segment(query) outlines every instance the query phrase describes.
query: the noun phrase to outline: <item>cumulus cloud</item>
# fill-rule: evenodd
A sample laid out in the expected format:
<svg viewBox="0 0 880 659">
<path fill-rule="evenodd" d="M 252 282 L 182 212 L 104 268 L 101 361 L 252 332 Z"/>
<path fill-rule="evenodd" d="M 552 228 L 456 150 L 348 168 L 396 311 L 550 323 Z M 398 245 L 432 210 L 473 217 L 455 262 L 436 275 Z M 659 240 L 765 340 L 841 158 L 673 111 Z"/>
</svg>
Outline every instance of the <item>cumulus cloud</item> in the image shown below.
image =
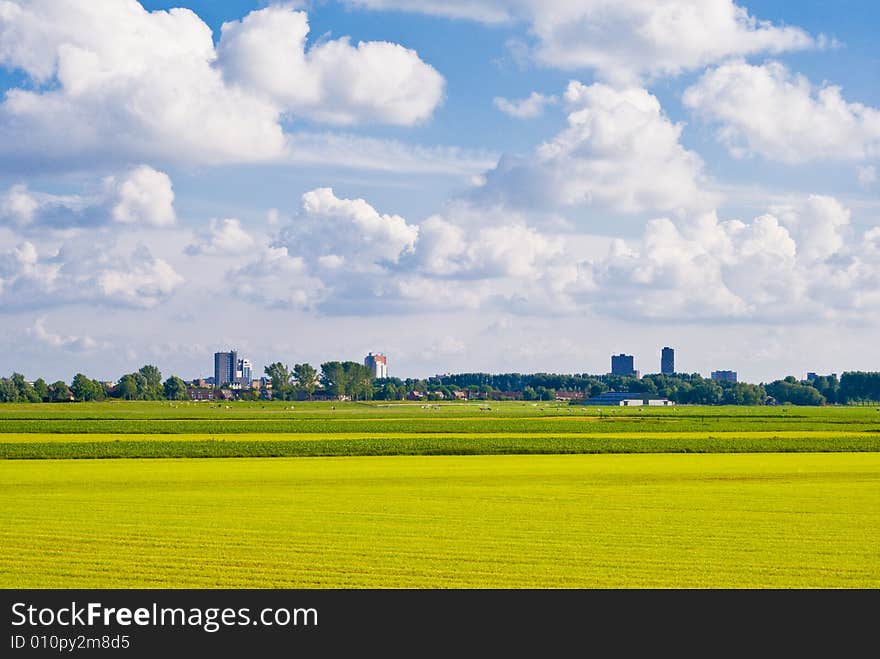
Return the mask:
<svg viewBox="0 0 880 659">
<path fill-rule="evenodd" d="M 96 242 L 92 237 L 66 242 L 58 249 L 41 251 L 31 242 L 27 241 L 0 256 L 0 308 L 11 311 L 24 308 L 35 308 L 74 303 L 88 303 L 139 308 L 151 308 L 170 296 L 183 282 L 183 278 L 164 260 L 153 256 L 144 245 L 127 254 L 116 249 L 112 243 Z"/>
<path fill-rule="evenodd" d="M 355 48 L 345 38 L 303 50 L 307 25 L 306 14 L 281 7 L 269 7 L 226 25 L 217 49 L 210 29 L 192 10 L 177 8 L 166 11 L 146 11 L 137 0 L 32 0 L 4 0 L 0 8 L 0 65 L 24 72 L 34 83 L 9 90 L 0 108 L 0 155 L 24 165 L 49 167 L 78 166 L 93 160 L 172 162 L 207 164 L 277 160 L 286 157 L 290 145 L 280 123 L 285 112 L 331 123 L 377 122 L 408 125 L 426 119 L 442 98 L 443 78 L 411 50 L 386 42 L 359 43 Z"/>
<path fill-rule="evenodd" d="M 805 263 L 825 260 L 841 250 L 848 241 L 849 235 L 851 212 L 834 197 L 822 195 L 811 195 L 799 204 L 776 205 L 771 207 L 770 212 L 779 218 L 796 241 L 798 257 Z"/>
<path fill-rule="evenodd" d="M 410 224 L 400 215 L 381 214 L 363 199 L 344 199 L 336 197 L 331 188 L 317 188 L 302 195 L 302 212 L 281 234 L 280 243 L 291 249 L 297 249 L 312 261 L 331 256 L 336 257 L 346 264 L 349 270 L 374 270 L 384 264 L 395 264 L 402 255 L 413 250 L 418 234 L 418 227 Z"/>
<path fill-rule="evenodd" d="M 544 108 L 548 105 L 556 104 L 559 99 L 555 96 L 547 96 L 533 91 L 526 99 L 511 100 L 501 97 L 494 98 L 493 103 L 496 108 L 502 112 L 514 118 L 523 119 L 535 118 L 543 114 Z"/>
<path fill-rule="evenodd" d="M 175 223 L 175 212 L 173 207 L 174 197 L 171 181 L 167 174 L 145 165 L 132 170 L 120 180 L 110 177 L 104 183 L 109 189 L 113 201 L 111 216 L 114 222 L 125 224 L 143 224 L 155 226 L 166 226 Z"/>
<path fill-rule="evenodd" d="M 70 195 L 59 195 L 29 190 L 25 184 L 16 184 L 4 193 L 0 193 L 0 224 L 5 223 L 21 229 L 39 230 L 44 228 L 61 229 L 112 224 L 164 227 L 175 224 L 174 195 L 171 179 L 167 175 L 148 166 L 142 165 L 115 176 L 108 177 L 103 180 L 98 191 L 90 194 Z"/>
<path fill-rule="evenodd" d="M 562 254 L 562 240 L 544 235 L 515 217 L 476 228 L 461 216 L 451 219 L 435 215 L 418 226 L 397 215 L 381 213 L 363 199 L 340 198 L 329 188 L 318 188 L 303 194 L 301 210 L 280 228 L 270 247 L 252 262 L 229 273 L 236 295 L 269 306 L 305 307 L 335 314 L 402 312 L 430 309 L 475 308 L 488 298 L 512 294 L 523 278 L 540 278 L 545 265 Z"/>
<path fill-rule="evenodd" d="M 208 255 L 242 255 L 253 251 L 257 244 L 254 238 L 242 228 L 240 220 L 233 218 L 225 219 L 211 219 L 207 228 L 197 233 L 195 242 L 185 248 L 186 253 L 193 255 L 203 254 Z"/>
<path fill-rule="evenodd" d="M 415 2 L 411 0 L 348 0 L 349 4 L 374 9 L 398 9 L 493 23 L 525 21 L 536 41 L 532 54 L 539 63 L 568 70 L 591 69 L 608 82 L 632 84 L 644 76 L 657 77 L 697 69 L 732 56 L 745 56 L 760 53 L 778 53 L 815 47 L 825 42 L 796 27 L 774 25 L 751 16 L 745 8 L 730 0 L 511 0 L 452 0 L 445 2 Z"/>
<path fill-rule="evenodd" d="M 516 314 L 555 316 L 590 313 L 617 318 L 687 322 L 788 322 L 807 319 L 851 319 L 880 311 L 880 230 L 872 228 L 857 236 L 850 222 L 850 211 L 835 198 L 817 195 L 774 207 L 750 220 L 721 220 L 715 211 L 689 213 L 675 219 L 651 219 L 638 240 L 613 239 L 605 256 L 591 247 L 586 235 L 567 229 L 562 233 L 530 225 L 525 214 L 456 204 L 416 225 L 399 216 L 383 214 L 363 199 L 340 198 L 330 188 L 318 188 L 303 195 L 301 207 L 256 259 L 226 275 L 237 296 L 268 307 L 310 309 L 326 315 L 368 315 L 461 310 L 500 310 Z"/>
<path fill-rule="evenodd" d="M 779 206 L 747 223 L 739 220 L 721 221 L 712 213 L 677 223 L 667 219 L 651 220 L 638 243 L 616 240 L 606 258 L 582 264 L 581 280 L 572 280 L 570 291 L 580 304 L 589 304 L 601 312 L 622 317 L 642 319 L 784 321 L 849 317 L 872 309 L 880 311 L 880 296 L 874 295 L 880 276 L 880 261 L 872 248 L 876 230 L 869 230 L 859 242 L 848 233 L 849 211 L 833 198 L 813 195 L 797 205 Z M 579 286 L 583 280 L 589 281 L 590 286 Z"/>
<path fill-rule="evenodd" d="M 88 335 L 80 336 L 63 335 L 52 332 L 47 326 L 47 318 L 43 316 L 36 319 L 32 327 L 27 330 L 28 335 L 32 337 L 40 343 L 52 348 L 68 350 L 79 352 L 91 350 L 98 347 L 98 343 Z"/>
<path fill-rule="evenodd" d="M 415 51 L 390 42 L 360 42 L 354 47 L 347 38 L 318 43 L 307 50 L 305 44 L 309 29 L 307 14 L 281 6 L 272 6 L 251 13 L 241 20 L 224 23 L 218 49 L 218 62 L 226 78 L 243 88 L 265 95 L 288 111 L 323 122 L 348 125 L 368 121 L 412 126 L 429 118 L 443 97 L 445 80 L 435 69 L 421 60 Z"/>
<path fill-rule="evenodd" d="M 672 123 L 664 113 L 657 98 L 642 88 L 618 89 L 599 83 L 587 86 L 572 80 L 563 96 L 569 108 L 568 125 L 551 140 L 540 145 L 532 155 L 527 157 L 503 156 L 496 168 L 486 173 L 486 184 L 473 193 L 476 199 L 509 205 L 548 209 L 586 204 L 595 204 L 628 214 L 649 210 L 679 211 L 710 206 L 714 199 L 701 189 L 703 163 L 697 154 L 684 148 L 679 141 L 683 125 Z"/>
<path fill-rule="evenodd" d="M 751 65 L 743 61 L 732 61 L 708 71 L 683 95 L 684 104 L 699 116 L 719 124 L 718 137 L 736 157 L 755 155 L 788 163 L 797 163 L 814 160 L 862 160 L 880 155 L 880 110 L 844 100 L 840 87 L 826 84 L 816 87 L 803 75 L 793 74 L 780 62 L 771 62 L 761 65 Z"/>
<path fill-rule="evenodd" d="M 468 279 L 480 279 L 504 277 L 537 277 L 547 263 L 559 257 L 563 251 L 561 239 L 547 236 L 519 221 L 510 222 L 468 231 L 461 226 L 440 216 L 433 216 L 420 225 L 421 235 L 416 252 L 418 269 L 425 274 Z"/>
</svg>

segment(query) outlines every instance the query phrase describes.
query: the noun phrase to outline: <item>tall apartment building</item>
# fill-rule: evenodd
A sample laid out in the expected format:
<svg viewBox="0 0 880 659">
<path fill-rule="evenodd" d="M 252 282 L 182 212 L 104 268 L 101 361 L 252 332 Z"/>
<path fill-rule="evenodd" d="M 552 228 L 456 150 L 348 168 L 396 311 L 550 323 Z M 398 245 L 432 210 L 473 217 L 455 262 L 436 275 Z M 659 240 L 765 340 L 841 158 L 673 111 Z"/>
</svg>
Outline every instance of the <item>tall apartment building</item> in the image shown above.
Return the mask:
<svg viewBox="0 0 880 659">
<path fill-rule="evenodd" d="M 737 374 L 735 371 L 723 370 L 718 371 L 712 371 L 710 376 L 713 381 L 726 382 L 730 382 L 737 383 Z"/>
<path fill-rule="evenodd" d="M 238 360 L 237 351 L 231 351 L 229 352 L 216 352 L 214 355 L 214 386 L 218 388 L 230 383 L 237 381 Z"/>
<path fill-rule="evenodd" d="M 371 352 L 364 358 L 364 365 L 371 370 L 373 377 L 378 379 L 387 378 L 387 357 L 383 354 L 374 354 Z"/>
<path fill-rule="evenodd" d="M 243 384 L 250 385 L 253 379 L 253 368 L 251 363 L 246 357 L 238 360 L 236 377 Z"/>
<path fill-rule="evenodd" d="M 622 354 L 611 356 L 611 375 L 633 376 L 637 374 L 634 368 L 634 357 L 631 355 Z"/>
<path fill-rule="evenodd" d="M 674 358 L 674 349 L 667 347 L 663 347 L 661 354 L 661 374 L 666 375 L 671 375 L 675 373 Z"/>
</svg>

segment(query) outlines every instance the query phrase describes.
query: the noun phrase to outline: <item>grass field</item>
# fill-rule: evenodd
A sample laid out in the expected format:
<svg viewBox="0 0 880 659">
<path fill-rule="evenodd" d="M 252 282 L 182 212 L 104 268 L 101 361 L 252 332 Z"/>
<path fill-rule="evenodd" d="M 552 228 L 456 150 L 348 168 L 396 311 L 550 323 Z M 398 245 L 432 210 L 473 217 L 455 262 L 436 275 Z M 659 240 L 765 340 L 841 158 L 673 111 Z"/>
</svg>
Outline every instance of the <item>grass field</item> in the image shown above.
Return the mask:
<svg viewBox="0 0 880 659">
<path fill-rule="evenodd" d="M 392 457 L 291 459 L 40 461 L 0 462 L 0 530 L 0 584 L 10 587 L 444 587 L 880 587 L 880 454 L 835 454 Z"/>
<path fill-rule="evenodd" d="M 876 408 L 587 408 L 549 403 L 382 405 L 313 403 L 119 403 L 0 406 L 0 587 L 515 587 L 880 587 L 880 411 Z"/>
<path fill-rule="evenodd" d="M 366 404 L 340 403 L 111 403 L 60 405 L 0 405 L 0 458 L 15 459 L 210 457 L 299 457 L 365 455 L 425 455 L 701 452 L 849 452 L 880 451 L 880 411 L 874 407 L 816 408 L 683 407 L 679 408 L 592 408 L 553 403 Z"/>
</svg>

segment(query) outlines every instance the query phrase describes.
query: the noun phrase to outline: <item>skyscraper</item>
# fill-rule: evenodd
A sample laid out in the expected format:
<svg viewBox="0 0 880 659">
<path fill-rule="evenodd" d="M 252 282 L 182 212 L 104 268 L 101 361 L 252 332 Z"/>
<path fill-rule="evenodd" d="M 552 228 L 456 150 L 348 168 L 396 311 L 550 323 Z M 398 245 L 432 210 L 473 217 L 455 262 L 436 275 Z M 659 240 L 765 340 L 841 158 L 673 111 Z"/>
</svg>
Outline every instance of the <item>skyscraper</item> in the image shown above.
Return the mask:
<svg viewBox="0 0 880 659">
<path fill-rule="evenodd" d="M 214 354 L 214 386 L 219 387 L 236 381 L 236 372 L 238 369 L 238 364 L 237 351 L 232 351 L 228 352 L 218 352 Z"/>
<path fill-rule="evenodd" d="M 627 355 L 622 353 L 618 355 L 612 355 L 611 360 L 611 375 L 617 375 L 632 376 L 636 374 L 634 367 L 634 359 L 632 355 Z"/>
<path fill-rule="evenodd" d="M 728 382 L 737 383 L 737 372 L 728 370 L 719 370 L 717 371 L 712 371 L 710 375 L 711 380 L 721 382 Z"/>
<path fill-rule="evenodd" d="M 661 374 L 666 375 L 671 375 L 675 373 L 674 360 L 674 350 L 669 347 L 663 347 L 661 354 Z"/>
<path fill-rule="evenodd" d="M 238 363 L 236 376 L 242 383 L 242 384 L 250 386 L 253 378 L 253 368 L 251 363 L 247 358 L 238 359 Z"/>
<path fill-rule="evenodd" d="M 378 379 L 387 378 L 387 357 L 383 354 L 374 354 L 371 352 L 364 358 L 364 365 L 371 370 L 374 378 Z"/>
</svg>

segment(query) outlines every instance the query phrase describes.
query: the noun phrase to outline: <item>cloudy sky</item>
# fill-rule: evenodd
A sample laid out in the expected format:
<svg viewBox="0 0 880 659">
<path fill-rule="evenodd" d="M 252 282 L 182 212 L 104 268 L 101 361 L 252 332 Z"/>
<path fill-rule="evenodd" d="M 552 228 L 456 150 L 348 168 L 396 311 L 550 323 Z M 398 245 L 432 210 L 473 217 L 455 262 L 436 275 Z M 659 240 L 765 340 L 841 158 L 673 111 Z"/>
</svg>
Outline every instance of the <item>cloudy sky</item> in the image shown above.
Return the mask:
<svg viewBox="0 0 880 659">
<path fill-rule="evenodd" d="M 368 350 L 387 353 L 390 373 L 403 378 L 464 371 L 608 372 L 612 352 L 632 352 L 642 373 L 658 372 L 660 347 L 675 347 L 679 371 L 737 370 L 749 382 L 817 371 L 880 370 L 880 52 L 876 40 L 880 7 L 874 0 L 399 0 L 339 0 L 274 4 L 241 0 L 0 0 L 0 346 L 3 372 L 70 380 L 76 371 L 109 380 L 149 362 L 187 378 L 212 373 L 212 352 L 233 347 L 256 363 L 361 359 Z"/>
</svg>

